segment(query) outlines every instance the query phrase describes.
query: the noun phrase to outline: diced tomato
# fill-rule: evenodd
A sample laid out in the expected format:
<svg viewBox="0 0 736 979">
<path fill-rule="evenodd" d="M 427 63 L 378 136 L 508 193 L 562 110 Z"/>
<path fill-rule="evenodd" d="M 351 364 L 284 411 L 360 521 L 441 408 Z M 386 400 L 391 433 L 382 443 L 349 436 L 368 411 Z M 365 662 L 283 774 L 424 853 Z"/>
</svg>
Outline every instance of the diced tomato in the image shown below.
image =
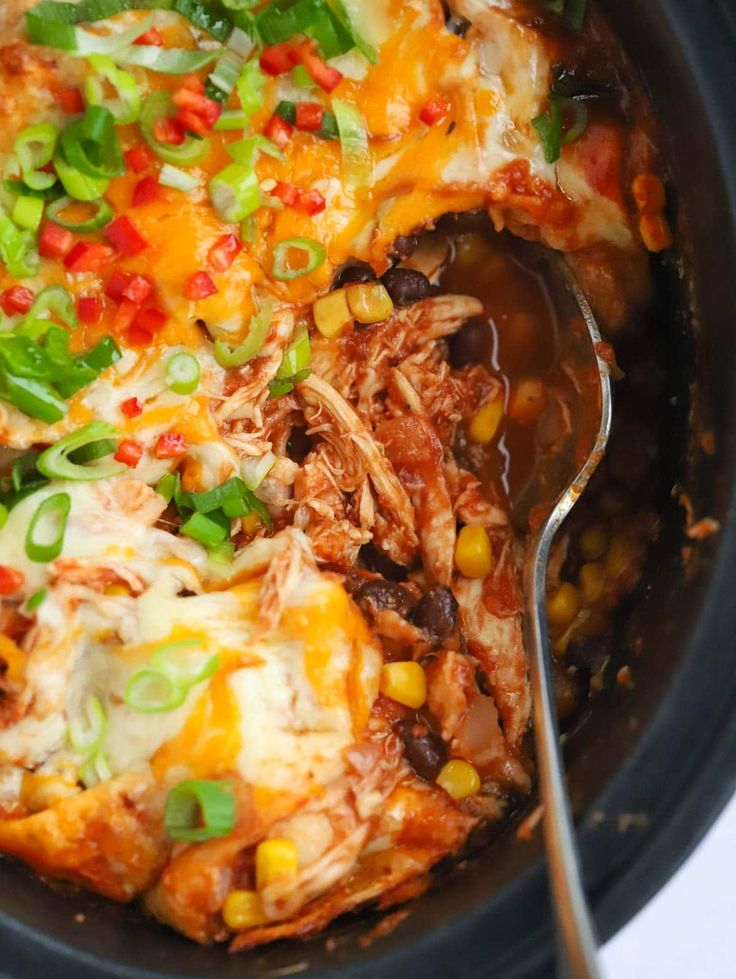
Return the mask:
<svg viewBox="0 0 736 979">
<path fill-rule="evenodd" d="M 138 174 L 143 172 L 153 165 L 155 161 L 155 156 L 148 146 L 142 144 L 138 144 L 125 152 L 124 157 L 128 166 L 134 173 Z"/>
<path fill-rule="evenodd" d="M 166 323 L 167 317 L 164 313 L 157 309 L 153 308 L 147 308 L 138 312 L 132 325 L 137 329 L 147 333 L 149 338 L 159 331 Z"/>
<path fill-rule="evenodd" d="M 311 216 L 321 212 L 326 209 L 326 201 L 322 194 L 316 190 L 301 191 L 298 203 L 299 208 L 307 214 Z"/>
<path fill-rule="evenodd" d="M 44 226 L 39 237 L 39 253 L 41 257 L 49 259 L 66 257 L 75 245 L 75 239 L 71 232 L 49 221 Z"/>
<path fill-rule="evenodd" d="M 104 234 L 107 239 L 117 250 L 120 254 L 126 257 L 132 257 L 140 253 L 148 247 L 148 242 L 138 230 L 132 221 L 126 216 L 120 216 L 105 228 Z"/>
<path fill-rule="evenodd" d="M 291 140 L 293 132 L 293 127 L 278 114 L 274 113 L 271 117 L 264 130 L 264 135 L 279 148 L 283 150 L 288 145 Z"/>
<path fill-rule="evenodd" d="M 185 298 L 191 301 L 196 301 L 204 299 L 219 292 L 217 287 L 210 275 L 206 271 L 201 271 L 196 273 L 188 279 L 183 290 Z"/>
<path fill-rule="evenodd" d="M 159 30 L 155 27 L 151 27 L 144 33 L 139 36 L 133 43 L 137 45 L 142 45 L 162 47 L 165 45 L 165 39 Z"/>
<path fill-rule="evenodd" d="M 82 296 L 78 298 L 76 306 L 78 317 L 81 322 L 92 324 L 100 321 L 103 309 L 102 299 L 92 296 Z"/>
<path fill-rule="evenodd" d="M 35 296 L 32 291 L 24 287 L 19 286 L 15 286 L 4 291 L 0 297 L 0 305 L 7 316 L 11 316 L 17 313 L 24 314 L 29 311 L 35 300 Z"/>
<path fill-rule="evenodd" d="M 84 101 L 80 89 L 75 87 L 58 88 L 54 92 L 55 99 L 64 113 L 72 115 L 77 114 L 81 114 L 84 110 Z"/>
<path fill-rule="evenodd" d="M 429 102 L 423 106 L 419 113 L 419 119 L 429 127 L 448 114 L 451 108 L 451 104 L 446 101 L 436 99 Z"/>
<path fill-rule="evenodd" d="M 342 79 L 343 75 L 339 70 L 326 64 L 316 52 L 317 46 L 314 41 L 305 41 L 299 47 L 299 55 L 302 63 L 313 80 L 326 92 L 332 92 Z"/>
<path fill-rule="evenodd" d="M 132 275 L 129 281 L 123 290 L 123 297 L 141 307 L 151 295 L 153 291 L 153 283 L 148 279 L 141 275 Z"/>
<path fill-rule="evenodd" d="M 114 459 L 134 469 L 142 457 L 144 449 L 142 444 L 134 440 L 125 439 L 120 442 L 117 450 L 114 455 Z"/>
<path fill-rule="evenodd" d="M 138 207 L 150 203 L 157 199 L 159 194 L 159 185 L 157 179 L 152 176 L 146 176 L 140 181 L 135 186 L 132 197 L 132 207 Z"/>
<path fill-rule="evenodd" d="M 25 579 L 22 572 L 14 568 L 0 565 L 0 594 L 5 596 L 10 595 L 16 592 L 23 586 Z"/>
<path fill-rule="evenodd" d="M 181 145 L 186 140 L 186 133 L 180 122 L 175 118 L 164 117 L 157 120 L 154 124 L 153 132 L 155 137 L 158 141 L 172 145 Z"/>
<path fill-rule="evenodd" d="M 292 184 L 278 180 L 270 194 L 278 198 L 283 202 L 286 207 L 291 207 L 295 205 L 299 199 L 300 193 L 299 188 Z"/>
<path fill-rule="evenodd" d="M 139 416 L 143 410 L 143 406 L 139 398 L 135 397 L 131 397 L 121 404 L 121 410 L 124 415 L 129 418 L 133 418 Z"/>
<path fill-rule="evenodd" d="M 132 325 L 139 311 L 140 306 L 131 300 L 123 299 L 115 313 L 113 321 L 113 327 L 116 333 L 121 334 L 128 330 Z"/>
<path fill-rule="evenodd" d="M 269 75 L 276 76 L 288 72 L 299 63 L 299 54 L 289 42 L 283 42 L 264 49 L 259 60 L 260 69 Z"/>
<path fill-rule="evenodd" d="M 319 103 L 309 102 L 299 102 L 296 104 L 295 117 L 295 124 L 297 129 L 305 131 L 318 131 L 322 126 L 324 114 L 324 109 Z"/>
<path fill-rule="evenodd" d="M 242 243 L 233 233 L 220 237 L 210 250 L 208 256 L 208 260 L 210 264 L 215 270 L 223 272 L 231 267 L 237 255 L 242 249 Z"/>
<path fill-rule="evenodd" d="M 65 258 L 64 264 L 67 269 L 74 272 L 86 272 L 95 271 L 111 261 L 114 257 L 114 250 L 102 244 L 90 244 L 80 241 Z"/>
<path fill-rule="evenodd" d="M 154 454 L 157 458 L 162 459 L 178 457 L 186 454 L 188 450 L 188 443 L 186 438 L 183 434 L 176 432 L 170 432 L 161 435 L 158 440 L 154 450 Z"/>
</svg>

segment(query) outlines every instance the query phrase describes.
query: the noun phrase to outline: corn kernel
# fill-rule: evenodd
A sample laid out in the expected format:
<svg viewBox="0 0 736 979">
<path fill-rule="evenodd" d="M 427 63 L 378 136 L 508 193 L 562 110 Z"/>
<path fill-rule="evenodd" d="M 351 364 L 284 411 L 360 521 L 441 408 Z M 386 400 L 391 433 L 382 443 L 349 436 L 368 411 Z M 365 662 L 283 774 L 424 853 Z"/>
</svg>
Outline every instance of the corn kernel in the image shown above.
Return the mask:
<svg viewBox="0 0 736 979">
<path fill-rule="evenodd" d="M 130 596 L 131 592 L 128 586 L 122 583 L 114 583 L 106 586 L 103 593 L 107 596 Z"/>
<path fill-rule="evenodd" d="M 234 931 L 240 931 L 247 928 L 263 924 L 268 920 L 263 913 L 260 897 L 257 892 L 245 890 L 233 890 L 227 896 L 222 911 L 222 915 L 226 925 Z"/>
<path fill-rule="evenodd" d="M 482 524 L 463 526 L 458 536 L 455 551 L 455 564 L 458 571 L 466 578 L 480 578 L 490 573 L 493 567 L 493 555 L 490 540 L 486 531 Z"/>
<path fill-rule="evenodd" d="M 509 418 L 525 423 L 530 423 L 535 421 L 544 406 L 545 398 L 544 386 L 540 378 L 533 377 L 520 380 L 511 392 L 508 409 Z"/>
<path fill-rule="evenodd" d="M 657 253 L 671 247 L 673 243 L 673 236 L 667 219 L 659 212 L 658 214 L 642 214 L 639 220 L 639 232 L 646 247 L 650 252 Z"/>
<path fill-rule="evenodd" d="M 547 599 L 547 614 L 549 622 L 552 626 L 564 627 L 570 624 L 576 616 L 579 608 L 579 601 L 577 589 L 571 583 L 563 582 L 554 594 Z"/>
<path fill-rule="evenodd" d="M 383 666 L 381 674 L 380 687 L 381 691 L 384 695 L 397 702 L 413 709 L 417 709 L 425 703 L 427 696 L 427 685 L 425 672 L 421 665 L 413 661 L 388 663 Z"/>
<path fill-rule="evenodd" d="M 254 511 L 252 511 L 241 518 L 241 527 L 244 532 L 250 535 L 254 535 L 257 533 L 262 521 L 259 515 Z"/>
<path fill-rule="evenodd" d="M 339 289 L 321 297 L 314 302 L 312 309 L 315 324 L 319 332 L 326 338 L 330 339 L 339 335 L 354 321 L 349 307 L 345 289 Z"/>
<path fill-rule="evenodd" d="M 369 282 L 350 285 L 346 287 L 347 299 L 350 309 L 355 319 L 360 323 L 367 324 L 378 322 L 387 318 L 393 310 L 393 303 L 385 287 L 379 282 Z"/>
<path fill-rule="evenodd" d="M 664 186 L 661 180 L 655 173 L 643 173 L 636 176 L 632 182 L 631 189 L 637 208 L 641 214 L 656 214 L 664 209 L 666 202 L 666 196 Z"/>
<path fill-rule="evenodd" d="M 437 784 L 447 792 L 453 799 L 460 800 L 475 794 L 479 791 L 481 783 L 477 770 L 469 762 L 459 759 L 452 759 L 444 765 L 436 779 Z"/>
<path fill-rule="evenodd" d="M 468 435 L 471 441 L 480 444 L 490 444 L 496 436 L 503 414 L 503 404 L 501 400 L 497 400 L 484 405 L 474 416 L 468 428 Z"/>
<path fill-rule="evenodd" d="M 455 242 L 455 257 L 457 262 L 462 265 L 475 265 L 487 259 L 489 255 L 490 251 L 489 245 L 485 237 L 477 234 L 470 233 L 459 236 Z"/>
<path fill-rule="evenodd" d="M 295 843 L 290 839 L 274 837 L 263 841 L 257 847 L 255 857 L 256 885 L 259 891 L 281 877 L 294 875 L 298 868 L 298 851 Z"/>
<path fill-rule="evenodd" d="M 592 562 L 584 564 L 580 571 L 580 586 L 584 597 L 586 601 L 591 602 L 595 601 L 600 595 L 602 591 L 605 579 L 605 571 L 603 565 L 599 562 Z"/>
<path fill-rule="evenodd" d="M 621 536 L 615 535 L 612 540 L 605 561 L 605 566 L 606 570 L 611 576 L 616 577 L 624 576 L 632 571 L 633 557 L 631 548 L 626 538 Z"/>
<path fill-rule="evenodd" d="M 600 525 L 594 525 L 586 530 L 580 537 L 580 550 L 583 557 L 588 561 L 594 561 L 601 557 L 607 549 L 608 543 L 608 537 L 605 528 Z"/>
</svg>

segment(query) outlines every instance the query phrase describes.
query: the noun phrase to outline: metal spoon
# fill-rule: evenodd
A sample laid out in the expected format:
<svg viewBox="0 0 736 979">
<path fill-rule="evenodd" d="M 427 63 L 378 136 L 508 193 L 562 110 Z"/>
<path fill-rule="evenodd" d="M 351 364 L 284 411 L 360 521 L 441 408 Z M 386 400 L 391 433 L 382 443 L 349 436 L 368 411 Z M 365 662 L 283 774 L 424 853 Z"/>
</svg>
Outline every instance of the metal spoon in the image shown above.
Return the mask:
<svg viewBox="0 0 736 979">
<path fill-rule="evenodd" d="M 584 463 L 574 462 L 571 472 L 557 476 L 561 490 L 549 514 L 531 536 L 524 566 L 525 636 L 530 663 L 533 715 L 541 803 L 543 808 L 543 827 L 558 936 L 558 962 L 560 974 L 575 979 L 599 979 L 601 974 L 597 961 L 595 930 L 583 888 L 570 806 L 566 788 L 552 685 L 551 660 L 546 611 L 546 575 L 551 546 L 557 532 L 589 481 L 604 453 L 610 430 L 612 410 L 612 394 L 609 365 L 599 355 L 601 337 L 592 310 L 564 259 L 549 257 L 556 265 L 585 322 L 592 349 L 591 358 L 597 364 L 600 401 L 600 424 Z M 546 500 L 555 499 L 546 486 Z"/>
</svg>

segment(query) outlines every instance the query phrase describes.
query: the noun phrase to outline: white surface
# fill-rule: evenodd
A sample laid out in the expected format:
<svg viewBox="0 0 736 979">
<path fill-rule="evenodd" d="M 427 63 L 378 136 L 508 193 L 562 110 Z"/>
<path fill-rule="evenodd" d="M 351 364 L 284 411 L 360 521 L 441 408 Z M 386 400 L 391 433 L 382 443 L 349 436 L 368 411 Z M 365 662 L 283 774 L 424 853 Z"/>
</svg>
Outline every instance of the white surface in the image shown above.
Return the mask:
<svg viewBox="0 0 736 979">
<path fill-rule="evenodd" d="M 604 948 L 602 956 L 606 979 L 736 979 L 736 798 L 734 798 L 705 839 L 665 888 L 616 936 Z"/>
</svg>

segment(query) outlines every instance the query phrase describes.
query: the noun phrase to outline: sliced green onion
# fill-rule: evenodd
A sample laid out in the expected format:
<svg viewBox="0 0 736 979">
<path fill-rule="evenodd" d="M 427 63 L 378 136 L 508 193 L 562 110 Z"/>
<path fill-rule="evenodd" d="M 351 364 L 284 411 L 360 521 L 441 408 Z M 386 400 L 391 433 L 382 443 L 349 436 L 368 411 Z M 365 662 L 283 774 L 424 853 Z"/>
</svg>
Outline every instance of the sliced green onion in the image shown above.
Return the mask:
<svg viewBox="0 0 736 979">
<path fill-rule="evenodd" d="M 163 118 L 172 117 L 177 113 L 170 94 L 164 91 L 155 91 L 148 95 L 143 104 L 140 120 L 141 131 L 146 142 L 160 158 L 169 163 L 176 165 L 190 166 L 200 162 L 210 152 L 211 146 L 209 140 L 188 136 L 182 144 L 177 146 L 159 141 L 155 136 L 154 129 L 156 122 Z"/>
<path fill-rule="evenodd" d="M 172 711 L 183 704 L 187 696 L 188 688 L 168 673 L 155 668 L 144 668 L 135 673 L 127 682 L 124 693 L 124 701 L 129 708 L 140 713 L 155 713 Z"/>
<path fill-rule="evenodd" d="M 190 842 L 199 842 L 228 835 L 234 829 L 236 818 L 236 801 L 232 783 L 214 780 L 190 780 L 180 783 L 169 791 L 166 801 L 164 820 L 167 833 L 171 839 Z"/>
<path fill-rule="evenodd" d="M 76 465 L 69 458 L 71 453 L 91 443 L 115 437 L 117 433 L 113 426 L 104 422 L 96 421 L 88 424 L 61 439 L 55 444 L 40 454 L 37 463 L 38 470 L 50 479 L 59 479 L 77 481 L 89 481 L 102 479 L 118 475 L 127 469 L 126 465 L 112 460 L 91 465 Z"/>
<path fill-rule="evenodd" d="M 304 66 L 300 64 L 294 67 L 291 73 L 293 81 L 297 86 L 310 89 L 316 87 L 316 84 Z"/>
<path fill-rule="evenodd" d="M 272 45 L 291 39 L 295 34 L 304 33 L 316 40 L 325 58 L 331 58 L 351 50 L 356 44 L 353 31 L 346 11 L 331 0 L 298 0 L 290 5 L 277 2 L 269 4 L 256 16 L 255 26 L 259 36 L 265 44 Z M 365 42 L 361 42 L 368 51 L 372 50 Z"/>
<path fill-rule="evenodd" d="M 257 59 L 247 62 L 236 84 L 238 96 L 242 109 L 249 118 L 263 106 L 264 100 L 265 75 L 261 70 Z"/>
<path fill-rule="evenodd" d="M 84 755 L 90 755 L 96 753 L 103 746 L 107 731 L 107 717 L 104 707 L 97 696 L 90 696 L 85 703 L 83 713 L 84 717 L 83 721 L 78 718 L 71 719 L 68 728 L 69 741 L 75 752 Z"/>
<path fill-rule="evenodd" d="M 246 459 L 241 462 L 241 475 L 246 486 L 249 490 L 254 491 L 258 488 L 276 463 L 278 458 L 271 450 L 259 459 Z"/>
<path fill-rule="evenodd" d="M 551 101 L 548 113 L 542 113 L 534 118 L 531 123 L 538 133 L 543 149 L 545 161 L 549 164 L 553 164 L 559 159 L 562 142 L 562 118 L 560 106 L 558 101 Z"/>
<path fill-rule="evenodd" d="M 228 166 L 211 179 L 209 186 L 209 195 L 214 208 L 224 222 L 240 222 L 256 210 L 261 204 L 261 193 L 259 181 L 254 171 L 246 166 L 234 163 Z"/>
<path fill-rule="evenodd" d="M 244 66 L 244 59 L 233 51 L 228 50 L 220 58 L 214 70 L 207 79 L 207 94 L 216 101 L 226 104 L 235 88 Z"/>
<path fill-rule="evenodd" d="M 226 369 L 241 367 L 258 355 L 268 335 L 273 313 L 273 305 L 272 301 L 266 301 L 260 311 L 251 319 L 248 330 L 248 334 L 242 343 L 233 348 L 220 339 L 215 342 L 214 353 L 216 361 L 220 366 Z"/>
<path fill-rule="evenodd" d="M 245 243 L 253 244 L 256 241 L 258 228 L 257 221 L 255 217 L 251 215 L 244 219 L 241 225 L 241 240 Z"/>
<path fill-rule="evenodd" d="M 227 41 L 227 47 L 231 50 L 240 55 L 244 60 L 247 59 L 253 50 L 255 43 L 248 33 L 236 25 Z M 249 3 L 249 0 L 236 0 L 236 3 L 241 3 L 245 6 L 255 6 L 255 3 Z M 229 6 L 225 2 L 224 6 Z"/>
<path fill-rule="evenodd" d="M 586 130 L 588 122 L 588 109 L 584 102 L 577 100 L 568 100 L 567 107 L 571 110 L 573 117 L 572 121 L 568 128 L 563 132 L 562 141 L 565 145 L 576 141 Z"/>
<path fill-rule="evenodd" d="M 372 64 L 377 64 L 379 60 L 378 53 L 374 46 L 361 37 L 355 30 L 352 24 L 346 7 L 343 0 L 327 0 L 333 13 L 339 18 L 343 27 L 351 37 L 353 44 L 368 61 Z"/>
<path fill-rule="evenodd" d="M 263 135 L 253 135 L 227 145 L 227 151 L 232 159 L 250 169 L 254 168 L 257 162 L 259 154 L 263 153 L 282 162 L 284 158 L 283 153 L 273 142 Z"/>
<path fill-rule="evenodd" d="M 280 366 L 276 375 L 276 379 L 288 379 L 308 368 L 311 362 L 311 347 L 308 330 L 303 328 L 298 331 L 297 335 L 285 352 Z"/>
<path fill-rule="evenodd" d="M 273 277 L 279 281 L 289 281 L 310 274 L 324 263 L 326 256 L 326 251 L 322 244 L 310 238 L 304 237 L 295 237 L 278 242 L 274 250 L 272 271 Z M 291 266 L 289 256 L 291 251 L 295 251 L 306 257 L 306 262 L 300 266 Z"/>
<path fill-rule="evenodd" d="M 98 76 L 90 75 L 85 82 L 85 96 L 88 104 L 104 106 L 110 111 L 118 125 L 127 125 L 136 122 L 140 115 L 142 101 L 139 89 L 133 76 L 128 72 L 117 68 L 112 58 L 105 55 L 91 55 L 88 61 Z M 115 98 L 105 98 L 105 80 L 115 89 Z"/>
<path fill-rule="evenodd" d="M 8 402 L 30 417 L 52 424 L 62 419 L 67 411 L 67 405 L 46 382 L 32 378 L 18 376 L 6 371 L 0 377 L 0 399 Z"/>
<path fill-rule="evenodd" d="M 76 200 L 84 202 L 91 202 L 101 199 L 107 190 L 110 183 L 109 179 L 91 177 L 83 173 L 65 161 L 61 154 L 57 154 L 54 160 L 54 165 L 60 181 L 68 196 Z"/>
<path fill-rule="evenodd" d="M 121 351 L 112 337 L 107 336 L 100 339 L 95 346 L 77 358 L 77 363 L 82 366 L 90 368 L 97 375 L 121 359 L 122 355 Z"/>
<path fill-rule="evenodd" d="M 174 497 L 176 492 L 178 479 L 178 474 L 172 473 L 166 473 L 158 482 L 155 487 L 155 491 L 163 497 L 168 504 Z"/>
<path fill-rule="evenodd" d="M 49 219 L 63 228 L 79 233 L 89 233 L 107 225 L 113 218 L 113 211 L 109 204 L 102 198 L 87 202 L 95 209 L 93 214 L 85 220 L 73 222 L 62 218 L 62 212 L 75 203 L 70 197 L 63 197 L 58 200 L 50 203 L 47 209 L 47 215 Z"/>
<path fill-rule="evenodd" d="M 201 372 L 198 360 L 190 353 L 181 351 L 175 354 L 168 360 L 166 368 L 166 382 L 168 387 L 177 394 L 186 395 L 193 393 L 198 387 Z"/>
<path fill-rule="evenodd" d="M 228 38 L 232 30 L 232 21 L 217 10 L 215 5 L 211 2 L 201 2 L 201 0 L 174 0 L 173 4 L 169 3 L 170 6 L 196 26 L 205 31 L 222 43 Z"/>
<path fill-rule="evenodd" d="M 208 559 L 212 562 L 219 565 L 227 565 L 231 563 L 234 557 L 235 551 L 235 545 L 233 541 L 228 540 L 217 546 L 208 550 Z"/>
<path fill-rule="evenodd" d="M 159 176 L 159 184 L 179 190 L 186 193 L 189 193 L 201 187 L 201 182 L 199 178 L 166 162 L 162 167 Z"/>
<path fill-rule="evenodd" d="M 4 504 L 0 503 L 0 530 L 4 526 L 7 521 L 9 514 L 8 507 Z"/>
<path fill-rule="evenodd" d="M 71 507 L 71 496 L 64 491 L 47 497 L 40 503 L 31 520 L 25 540 L 25 551 L 30 560 L 39 563 L 47 563 L 56 559 L 62 551 L 66 526 Z"/>
<path fill-rule="evenodd" d="M 83 118 L 69 124 L 62 133 L 61 140 L 62 151 L 66 161 L 80 172 L 92 178 L 109 180 L 126 172 L 119 140 L 115 131 L 115 120 L 110 110 L 101 105 L 88 105 Z"/>
<path fill-rule="evenodd" d="M 17 328 L 17 333 L 23 333 L 25 321 L 42 319 L 46 314 L 50 314 L 56 320 L 71 329 L 75 329 L 78 325 L 78 321 L 74 298 L 63 286 L 47 286 L 37 295 L 31 308 Z"/>
<path fill-rule="evenodd" d="M 38 231 L 43 217 L 45 200 L 26 196 L 19 196 L 15 202 L 11 216 L 14 223 L 20 227 L 34 233 Z"/>
<path fill-rule="evenodd" d="M 154 16 L 150 14 L 142 20 L 128 28 L 120 31 L 104 34 L 92 33 L 80 28 L 75 29 L 76 48 L 72 49 L 79 55 L 85 57 L 95 54 L 114 56 L 117 61 L 140 36 L 148 30 L 154 23 Z M 75 17 L 74 23 L 104 19 L 112 15 L 107 13 L 102 17 L 91 17 L 83 18 Z"/>
<path fill-rule="evenodd" d="M 151 664 L 154 668 L 166 673 L 179 682 L 185 684 L 187 688 L 197 685 L 210 678 L 219 669 L 219 654 L 209 655 L 203 663 L 200 655 L 192 665 L 189 655 L 182 656 L 181 652 L 188 649 L 193 650 L 201 648 L 201 640 L 193 638 L 168 643 L 156 650 L 151 657 Z"/>
<path fill-rule="evenodd" d="M 249 122 L 249 118 L 242 109 L 225 109 L 220 116 L 213 128 L 215 132 L 232 131 L 240 129 L 244 129 Z"/>
<path fill-rule="evenodd" d="M 209 548 L 216 547 L 225 541 L 229 533 L 229 521 L 227 529 L 211 515 L 208 516 L 195 511 L 180 527 L 180 532 Z"/>
<path fill-rule="evenodd" d="M 72 462 L 77 465 L 83 465 L 90 462 L 93 462 L 112 454 L 117 450 L 117 441 L 113 439 L 103 439 L 98 442 L 90 443 L 72 452 L 69 457 Z"/>
<path fill-rule="evenodd" d="M 212 63 L 218 56 L 218 51 L 207 51 L 179 49 L 170 49 L 153 46 L 144 46 L 132 45 L 114 53 L 115 60 L 121 63 L 141 67 L 157 73 L 169 75 L 184 75 L 197 72 Z"/>
<path fill-rule="evenodd" d="M 45 600 L 48 594 L 48 590 L 45 588 L 41 588 L 32 594 L 25 603 L 25 612 L 33 612 L 40 607 L 40 606 Z"/>
<path fill-rule="evenodd" d="M 19 164 L 24 181 L 29 188 L 36 190 L 42 190 L 51 187 L 56 181 L 56 175 L 45 172 L 41 169 L 49 164 L 53 159 L 59 134 L 59 128 L 50 124 L 38 124 L 29 127 L 22 131 L 15 142 L 14 152 Z"/>
<path fill-rule="evenodd" d="M 35 275 L 38 270 L 39 261 L 37 252 L 34 251 L 35 237 L 31 232 L 25 230 L 21 231 L 5 213 L 0 210 L 0 259 L 12 276 L 19 279 Z"/>
<path fill-rule="evenodd" d="M 372 154 L 370 150 L 366 126 L 361 112 L 356 106 L 341 99 L 335 98 L 332 103 L 337 123 L 341 143 L 344 181 L 347 187 L 355 189 L 366 186 L 371 183 L 373 168 Z"/>
<path fill-rule="evenodd" d="M 100 752 L 91 757 L 80 766 L 78 775 L 86 788 L 91 788 L 101 782 L 109 780 L 112 776 L 112 772 L 107 758 L 104 753 Z"/>
</svg>

